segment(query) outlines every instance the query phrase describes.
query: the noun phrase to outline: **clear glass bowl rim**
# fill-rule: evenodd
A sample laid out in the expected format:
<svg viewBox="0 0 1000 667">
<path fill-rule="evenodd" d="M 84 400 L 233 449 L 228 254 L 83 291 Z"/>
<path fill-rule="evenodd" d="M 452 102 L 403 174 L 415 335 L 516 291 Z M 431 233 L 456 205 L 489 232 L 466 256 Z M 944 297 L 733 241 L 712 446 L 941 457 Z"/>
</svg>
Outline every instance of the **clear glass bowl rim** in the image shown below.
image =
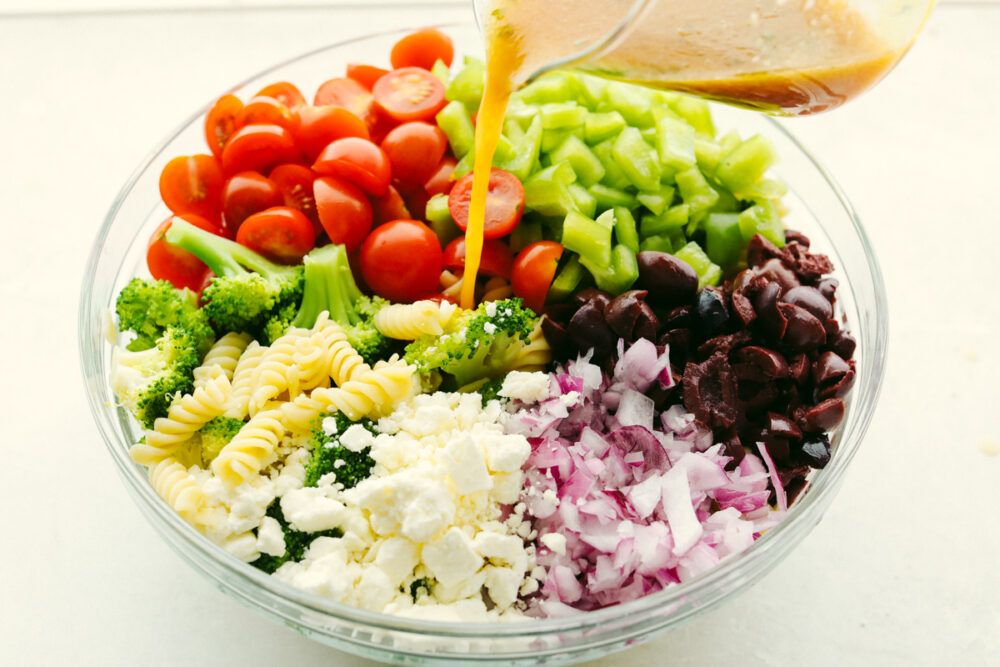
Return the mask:
<svg viewBox="0 0 1000 667">
<path fill-rule="evenodd" d="M 217 570 L 228 570 L 229 580 L 222 582 L 227 592 L 236 592 L 238 580 L 298 607 L 300 612 L 314 612 L 350 623 L 388 631 L 397 631 L 437 638 L 519 638 L 583 631 L 609 624 L 641 619 L 652 610 L 678 604 L 699 591 L 728 583 L 741 590 L 745 587 L 737 584 L 743 570 L 769 556 L 768 546 L 799 529 L 807 532 L 819 519 L 864 438 L 882 388 L 888 326 L 884 279 L 867 235 L 854 208 L 835 179 L 798 139 L 772 118 L 767 118 L 773 129 L 794 144 L 825 179 L 850 220 L 864 252 L 881 316 L 873 324 L 878 348 L 868 352 L 875 355 L 868 405 L 851 408 L 863 412 L 850 439 L 841 439 L 829 464 L 812 482 L 807 494 L 789 510 L 787 516 L 746 550 L 693 579 L 624 604 L 562 618 L 534 619 L 526 623 L 453 623 L 403 618 L 360 609 L 299 590 L 240 562 L 201 535 L 165 504 L 151 487 L 144 472 L 128 455 L 129 444 L 118 436 L 112 418 L 112 408 L 102 403 L 96 391 L 88 391 L 88 402 L 102 438 L 120 474 L 141 510 L 161 523 L 154 528 L 180 538 L 190 553 L 184 553 L 171 541 L 171 546 L 190 563 L 194 554 L 211 562 Z M 77 336 L 84 384 L 88 387 L 108 370 L 99 367 L 100 356 L 91 351 L 83 332 L 99 324 L 103 315 L 92 305 L 92 284 L 103 249 L 117 215 L 136 182 L 165 148 L 185 129 L 202 119 L 212 104 L 208 103 L 187 118 L 150 151 L 126 181 L 109 210 L 93 244 L 82 283 Z M 317 48 L 266 68 L 230 89 L 236 90 L 272 72 L 325 51 L 372 39 L 407 34 L 408 29 L 371 33 Z M 475 27 L 466 23 L 452 23 L 435 26 L 444 30 L 466 30 Z M 241 592 L 244 601 L 261 608 L 265 602 Z M 201 565 L 198 569 L 211 576 Z"/>
</svg>

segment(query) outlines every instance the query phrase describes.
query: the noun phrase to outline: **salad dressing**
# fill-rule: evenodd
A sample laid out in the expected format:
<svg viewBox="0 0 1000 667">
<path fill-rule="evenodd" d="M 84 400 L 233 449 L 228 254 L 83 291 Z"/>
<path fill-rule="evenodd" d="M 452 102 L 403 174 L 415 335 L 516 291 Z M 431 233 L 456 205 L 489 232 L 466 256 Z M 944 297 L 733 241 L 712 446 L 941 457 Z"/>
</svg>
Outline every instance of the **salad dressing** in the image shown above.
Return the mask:
<svg viewBox="0 0 1000 667">
<path fill-rule="evenodd" d="M 490 163 L 502 130 L 504 111 L 513 89 L 555 62 L 607 77 L 696 95 L 783 115 L 803 115 L 831 109 L 858 95 L 881 79 L 906 52 L 915 30 L 901 48 L 888 45 L 848 0 L 662 0 L 652 3 L 607 45 L 602 43 L 610 28 L 626 20 L 635 3 L 627 0 L 490 0 L 485 29 L 487 60 L 486 87 L 476 126 L 475 153 L 479 169 L 475 169 L 466 241 L 467 255 L 460 305 L 474 308 L 474 290 L 482 246 Z M 912 18 L 919 27 L 924 15 Z"/>
</svg>

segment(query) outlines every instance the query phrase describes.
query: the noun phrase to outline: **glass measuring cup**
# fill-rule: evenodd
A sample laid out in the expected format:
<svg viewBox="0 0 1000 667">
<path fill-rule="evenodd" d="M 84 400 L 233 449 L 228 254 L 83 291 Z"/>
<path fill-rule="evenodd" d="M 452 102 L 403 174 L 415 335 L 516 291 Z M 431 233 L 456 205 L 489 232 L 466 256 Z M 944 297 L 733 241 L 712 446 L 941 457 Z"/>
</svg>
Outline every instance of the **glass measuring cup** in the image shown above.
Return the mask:
<svg viewBox="0 0 1000 667">
<path fill-rule="evenodd" d="M 691 93 L 784 115 L 815 113 L 838 106 L 878 82 L 903 56 L 931 12 L 932 0 L 474 0 L 480 24 L 488 41 L 506 40 L 517 56 L 511 79 L 515 87 L 556 68 L 571 67 L 606 77 Z"/>
</svg>

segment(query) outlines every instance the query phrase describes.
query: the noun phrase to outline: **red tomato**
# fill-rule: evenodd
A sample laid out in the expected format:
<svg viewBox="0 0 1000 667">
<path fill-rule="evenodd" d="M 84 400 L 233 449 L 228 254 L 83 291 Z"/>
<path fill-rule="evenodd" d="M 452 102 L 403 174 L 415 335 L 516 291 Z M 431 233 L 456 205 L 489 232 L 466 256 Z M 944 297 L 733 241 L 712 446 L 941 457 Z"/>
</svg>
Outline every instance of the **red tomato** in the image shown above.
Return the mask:
<svg viewBox="0 0 1000 667">
<path fill-rule="evenodd" d="M 313 165 L 312 169 L 323 176 L 336 176 L 347 180 L 357 185 L 370 194 L 380 198 L 387 192 L 392 176 L 392 168 L 388 158 L 379 146 L 366 139 L 355 137 L 349 137 L 334 141 L 324 148 Z"/>
<path fill-rule="evenodd" d="M 363 191 L 352 183 L 335 177 L 321 177 L 314 180 L 313 189 L 319 219 L 332 243 L 346 245 L 348 252 L 360 247 L 372 227 L 373 215 L 371 204 Z"/>
<path fill-rule="evenodd" d="M 285 202 L 282 193 L 273 181 L 254 171 L 235 173 L 225 184 L 222 196 L 222 208 L 227 236 L 234 237 L 243 222 L 251 215 L 272 207 L 281 205 Z"/>
<path fill-rule="evenodd" d="M 236 128 L 235 123 L 235 117 L 244 105 L 239 98 L 228 93 L 217 100 L 206 116 L 205 123 L 205 136 L 208 147 L 216 158 L 220 158 L 226 143 Z"/>
<path fill-rule="evenodd" d="M 514 256 L 508 245 L 502 241 L 494 239 L 484 241 L 480 262 L 479 273 L 494 276 L 500 276 L 506 279 L 510 278 Z M 465 238 L 462 236 L 455 239 L 445 248 L 443 258 L 444 267 L 453 270 L 465 270 L 466 256 Z"/>
<path fill-rule="evenodd" d="M 378 79 L 382 76 L 388 73 L 388 70 L 365 64 L 349 63 L 346 71 L 347 77 L 354 80 L 370 91 Z"/>
<path fill-rule="evenodd" d="M 403 184 L 398 184 L 397 187 L 403 196 L 407 208 L 411 213 L 412 219 L 424 220 L 426 216 L 426 205 L 430 197 L 423 187 L 419 186 L 407 188 L 403 188 Z"/>
<path fill-rule="evenodd" d="M 377 198 L 373 198 L 372 202 L 373 210 L 373 224 L 377 226 L 389 221 L 399 219 L 409 219 L 411 216 L 407 208 L 405 201 L 396 188 L 390 185 L 387 192 L 384 196 Z"/>
<path fill-rule="evenodd" d="M 547 294 L 555 275 L 559 260 L 563 252 L 563 245 L 553 241 L 538 241 L 527 246 L 519 253 L 512 266 L 511 279 L 511 286 L 515 296 L 520 297 L 526 306 L 538 313 L 542 313 Z"/>
<path fill-rule="evenodd" d="M 164 236 L 171 224 L 173 216 L 159 225 L 150 238 L 146 256 L 147 266 L 153 278 L 159 280 L 166 280 L 179 289 L 188 288 L 196 291 L 200 290 L 208 272 L 207 266 L 191 253 L 167 243 Z M 197 215 L 183 214 L 178 217 L 200 228 L 220 236 L 222 230 L 216 225 Z"/>
<path fill-rule="evenodd" d="M 514 175 L 501 169 L 493 168 L 490 174 L 484 228 L 484 239 L 493 239 L 502 237 L 510 233 L 518 224 L 523 213 L 525 197 L 522 184 Z M 468 226 L 469 209 L 474 175 L 470 173 L 457 181 L 449 193 L 448 206 L 453 219 L 459 228 L 465 231 Z"/>
<path fill-rule="evenodd" d="M 373 87 L 374 98 L 377 103 L 386 113 L 397 121 L 431 120 L 445 104 L 445 87 L 439 79 L 427 70 L 416 67 L 405 67 L 393 71 L 380 78 Z"/>
<path fill-rule="evenodd" d="M 297 119 L 287 107 L 275 98 L 259 96 L 248 101 L 246 105 L 236 114 L 234 122 L 237 129 L 250 125 L 268 124 L 277 125 L 294 132 L 298 123 Z"/>
<path fill-rule="evenodd" d="M 222 168 L 227 175 L 243 171 L 257 171 L 263 174 L 278 164 L 300 162 L 302 157 L 290 132 L 281 126 L 269 124 L 243 126 L 231 136 L 222 152 Z"/>
<path fill-rule="evenodd" d="M 266 86 L 257 93 L 254 97 L 261 97 L 263 96 L 275 98 L 282 104 L 291 111 L 294 111 L 305 104 L 305 98 L 296 86 L 288 82 L 283 81 Z"/>
<path fill-rule="evenodd" d="M 415 32 L 400 39 L 392 48 L 390 60 L 394 69 L 405 67 L 419 67 L 427 70 L 431 69 L 437 60 L 442 60 L 444 64 L 450 66 L 454 56 L 454 50 L 451 38 L 440 30 L 429 28 Z"/>
<path fill-rule="evenodd" d="M 162 199 L 169 209 L 176 214 L 190 213 L 212 220 L 219 218 L 224 178 L 217 159 L 210 155 L 199 154 L 191 156 L 179 156 L 168 162 L 161 173 L 159 180 L 159 188 Z"/>
<path fill-rule="evenodd" d="M 395 220 L 382 225 L 373 230 L 364 243 L 361 254 L 361 268 L 366 283 L 377 294 L 392 301 L 401 302 L 411 302 L 437 290 L 442 266 L 442 251 L 436 235 L 423 223 L 412 220 Z"/>
<path fill-rule="evenodd" d="M 301 211 L 312 222 L 316 237 L 324 230 L 320 224 L 313 192 L 313 183 L 317 175 L 310 169 L 302 165 L 287 164 L 276 167 L 268 177 L 282 194 L 284 201 L 284 205 Z"/>
<path fill-rule="evenodd" d="M 453 185 L 452 174 L 457 164 L 457 160 L 449 155 L 445 155 L 442 159 L 435 171 L 427 180 L 424 184 L 424 188 L 430 196 L 449 193 Z"/>
<path fill-rule="evenodd" d="M 447 148 L 447 137 L 437 126 L 423 122 L 409 122 L 400 125 L 391 130 L 380 144 L 393 167 L 393 177 L 405 183 L 422 184 L 434 174 Z"/>
<path fill-rule="evenodd" d="M 274 261 L 289 264 L 299 263 L 304 255 L 314 247 L 315 234 L 311 223 L 303 213 L 293 208 L 282 206 L 277 206 L 251 215 L 241 225 L 236 236 L 236 241 Z"/>
<path fill-rule="evenodd" d="M 294 133 L 298 146 L 309 160 L 314 160 L 329 143 L 338 139 L 349 137 L 369 138 L 368 128 L 364 120 L 345 108 L 334 106 L 303 106 L 297 112 L 298 126 Z"/>
<path fill-rule="evenodd" d="M 376 106 L 366 120 L 368 127 L 371 141 L 377 144 L 381 144 L 385 137 L 398 123 L 395 119 L 390 116 L 382 109 Z"/>
<path fill-rule="evenodd" d="M 344 108 L 364 119 L 370 114 L 374 106 L 374 98 L 371 92 L 352 78 L 333 78 L 321 84 L 317 91 L 313 102 L 315 106 L 325 106 L 330 105 Z"/>
</svg>

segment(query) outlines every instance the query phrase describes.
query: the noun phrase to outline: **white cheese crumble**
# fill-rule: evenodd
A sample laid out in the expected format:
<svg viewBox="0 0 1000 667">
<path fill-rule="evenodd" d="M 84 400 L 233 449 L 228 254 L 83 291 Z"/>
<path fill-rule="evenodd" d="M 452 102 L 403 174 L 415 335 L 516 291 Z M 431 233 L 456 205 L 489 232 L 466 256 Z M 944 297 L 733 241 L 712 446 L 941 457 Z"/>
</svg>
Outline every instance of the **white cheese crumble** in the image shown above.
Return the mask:
<svg viewBox="0 0 1000 667">
<path fill-rule="evenodd" d="M 541 402 L 550 396 L 550 379 L 548 373 L 512 371 L 505 377 L 498 395 L 527 403 Z"/>
</svg>

